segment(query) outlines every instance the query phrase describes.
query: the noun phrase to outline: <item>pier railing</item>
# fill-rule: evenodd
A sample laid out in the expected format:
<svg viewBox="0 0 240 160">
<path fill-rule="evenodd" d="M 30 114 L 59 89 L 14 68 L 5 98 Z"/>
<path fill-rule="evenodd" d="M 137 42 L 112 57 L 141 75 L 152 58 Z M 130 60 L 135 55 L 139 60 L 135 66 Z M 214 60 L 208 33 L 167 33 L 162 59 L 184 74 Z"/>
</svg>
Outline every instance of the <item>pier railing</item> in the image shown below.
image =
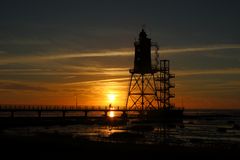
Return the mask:
<svg viewBox="0 0 240 160">
<path fill-rule="evenodd" d="M 113 107 L 109 106 L 76 106 L 58 105 L 0 105 L 0 113 L 10 113 L 11 118 L 12 117 L 15 117 L 15 113 L 22 112 L 33 112 L 37 113 L 38 117 L 42 117 L 42 113 L 45 112 L 58 112 L 62 113 L 62 117 L 66 117 L 66 113 L 73 112 L 83 112 L 85 117 L 88 117 L 89 114 L 87 113 L 92 112 L 101 112 L 105 113 L 103 115 L 107 117 L 108 113 L 108 112 L 113 111 L 118 112 L 122 112 L 123 114 L 121 115 L 125 116 L 128 112 L 136 112 L 143 113 L 143 110 L 137 109 L 131 108 L 133 109 L 127 109 L 126 107 L 120 106 Z M 179 108 L 175 108 L 176 111 Z"/>
<path fill-rule="evenodd" d="M 115 106 L 117 107 L 101 106 L 75 106 L 49 105 L 0 105 L 0 113 L 10 113 L 11 118 L 12 117 L 15 117 L 15 113 L 24 112 L 36 112 L 38 116 L 38 117 L 42 117 L 43 114 L 41 113 L 46 112 L 58 112 L 62 113 L 62 117 L 66 117 L 66 113 L 73 112 L 83 112 L 85 117 L 88 117 L 88 113 L 91 112 L 103 112 L 103 115 L 107 117 L 108 113 L 108 112 L 112 111 L 121 112 L 124 114 L 122 115 L 126 115 L 126 112 L 137 111 L 139 112 L 139 110 L 131 110 L 125 108 L 127 107 Z"/>
<path fill-rule="evenodd" d="M 44 111 L 60 111 L 64 110 L 69 111 L 101 111 L 106 110 L 121 111 L 126 110 L 126 107 L 120 106 L 113 107 L 105 106 L 76 106 L 58 105 L 0 105 L 0 111 L 37 111 L 41 110 Z"/>
</svg>

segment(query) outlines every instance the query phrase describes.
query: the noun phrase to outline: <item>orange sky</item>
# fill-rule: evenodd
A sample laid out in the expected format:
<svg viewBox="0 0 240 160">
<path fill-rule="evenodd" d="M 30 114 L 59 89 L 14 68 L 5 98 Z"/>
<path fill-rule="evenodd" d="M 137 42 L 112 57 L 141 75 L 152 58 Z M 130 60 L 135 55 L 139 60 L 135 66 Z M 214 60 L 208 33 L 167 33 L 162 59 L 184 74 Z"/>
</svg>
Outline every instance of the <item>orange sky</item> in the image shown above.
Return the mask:
<svg viewBox="0 0 240 160">
<path fill-rule="evenodd" d="M 176 74 L 175 102 L 178 107 L 183 99 L 183 106 L 187 108 L 240 108 L 240 40 L 239 1 L 218 1 L 217 5 L 214 1 L 189 1 L 185 2 L 179 1 L 120 1 L 109 2 L 97 1 L 55 1 L 25 1 L 14 0 L 10 1 L 2 1 L 0 7 L 1 16 L 0 21 L 0 104 L 38 104 L 75 105 L 78 94 L 78 104 L 87 105 L 109 105 L 108 94 L 116 94 L 116 100 L 113 105 L 124 106 L 127 96 L 127 90 L 130 76 L 128 70 L 133 67 L 134 55 L 134 42 L 143 27 L 151 40 L 159 44 L 160 52 L 160 59 L 170 59 L 172 73 Z"/>
<path fill-rule="evenodd" d="M 38 58 L 31 56 L 21 59 L 20 63 L 32 65 L 43 66 L 38 69 L 33 68 L 21 69 L 1 70 L 0 73 L 12 79 L 0 80 L 0 104 L 23 104 L 76 105 L 76 94 L 77 96 L 77 105 L 98 106 L 108 106 L 110 102 L 114 106 L 125 106 L 130 76 L 127 66 L 132 67 L 133 53 L 130 48 L 130 50 L 98 52 L 84 56 L 77 55 L 73 56 L 80 62 L 84 61 L 88 62 L 82 66 L 76 66 L 72 65 L 72 56 L 68 56 L 61 55 L 60 60 L 57 55 L 56 58 Z M 225 109 L 238 108 L 240 105 L 239 94 L 240 82 L 230 76 L 240 75 L 240 70 L 236 68 L 205 70 L 207 69 L 183 69 L 174 67 L 175 65 L 179 66 L 178 61 L 174 59 L 171 63 L 173 70 L 171 71 L 177 75 L 175 80 L 176 86 L 175 90 L 176 97 L 173 101 L 177 107 L 194 108 L 227 108 Z M 110 57 L 111 61 L 99 63 L 97 60 L 102 56 L 109 60 L 108 57 Z M 173 51 L 162 50 L 163 55 L 166 57 L 170 54 L 174 55 Z M 127 61 L 118 66 L 114 66 L 115 61 L 121 61 L 121 58 Z M 114 95 L 116 100 L 110 101 L 109 94 Z M 15 61 L 15 58 L 8 58 L 4 61 Z M 182 52 L 185 49 L 175 50 L 176 53 Z M 62 60 L 70 60 L 66 65 Z M 93 66 L 88 66 L 87 63 L 94 64 Z M 107 65 L 113 65 L 109 68 Z M 90 55 L 91 59 L 87 59 Z M 56 63 L 57 61 L 60 65 Z"/>
</svg>

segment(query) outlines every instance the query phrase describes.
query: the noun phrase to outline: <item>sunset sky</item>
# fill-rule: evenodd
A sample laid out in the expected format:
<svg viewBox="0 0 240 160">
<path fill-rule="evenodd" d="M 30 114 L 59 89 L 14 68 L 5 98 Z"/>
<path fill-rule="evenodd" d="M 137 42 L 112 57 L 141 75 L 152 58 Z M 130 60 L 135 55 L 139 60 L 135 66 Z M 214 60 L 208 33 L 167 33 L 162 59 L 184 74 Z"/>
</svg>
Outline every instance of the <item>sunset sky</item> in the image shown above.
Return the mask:
<svg viewBox="0 0 240 160">
<path fill-rule="evenodd" d="M 148 0 L 121 0 L 117 1 L 109 0 L 64 0 L 10 0 L 1 2 L 0 9 L 0 104 L 54 104 L 74 105 L 77 97 L 79 105 L 106 105 L 110 104 L 108 96 L 112 94 L 116 95 L 113 105 L 125 105 L 130 75 L 128 70 L 133 67 L 134 43 L 143 24 L 144 24 L 149 37 L 160 46 L 161 59 L 170 59 L 172 72 L 176 74 L 175 102 L 177 106 L 183 106 L 187 108 L 240 108 L 240 1 L 233 0 L 219 1 L 211 0 L 174 1 Z"/>
</svg>

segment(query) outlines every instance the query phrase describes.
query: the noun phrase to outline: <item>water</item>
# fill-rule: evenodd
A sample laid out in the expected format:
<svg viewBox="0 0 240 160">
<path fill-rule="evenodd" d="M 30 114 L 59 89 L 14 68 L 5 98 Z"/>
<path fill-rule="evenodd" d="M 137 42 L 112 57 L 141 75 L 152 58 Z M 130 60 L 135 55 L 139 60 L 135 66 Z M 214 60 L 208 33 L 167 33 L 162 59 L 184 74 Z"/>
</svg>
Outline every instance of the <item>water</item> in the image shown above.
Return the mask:
<svg viewBox="0 0 240 160">
<path fill-rule="evenodd" d="M 5 129 L 1 131 L 0 135 L 17 135 L 32 136 L 44 133 L 45 134 L 68 135 L 74 138 L 83 138 L 87 139 L 91 141 L 112 142 L 117 143 L 123 143 L 127 142 L 130 143 L 153 144 L 166 143 L 170 145 L 197 146 L 208 146 L 215 145 L 230 146 L 235 145 L 240 146 L 240 110 L 187 110 L 183 112 L 186 116 L 182 122 L 174 123 L 163 124 L 155 123 L 148 123 L 142 124 L 134 123 L 134 120 L 129 121 L 127 124 L 123 125 L 114 126 L 110 125 L 88 125 L 80 124 L 61 126 L 58 125 L 45 127 L 44 126 L 32 127 L 17 127 Z M 137 126 L 148 126 L 148 128 L 139 131 L 132 129 Z"/>
</svg>

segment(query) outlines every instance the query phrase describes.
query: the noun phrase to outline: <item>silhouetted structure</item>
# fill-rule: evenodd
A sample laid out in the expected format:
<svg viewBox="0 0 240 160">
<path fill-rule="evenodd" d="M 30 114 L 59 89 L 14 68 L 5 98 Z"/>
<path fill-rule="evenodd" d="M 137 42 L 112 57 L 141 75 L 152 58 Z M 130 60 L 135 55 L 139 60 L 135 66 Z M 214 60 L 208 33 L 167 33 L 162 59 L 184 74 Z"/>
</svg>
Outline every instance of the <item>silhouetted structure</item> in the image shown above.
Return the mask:
<svg viewBox="0 0 240 160">
<path fill-rule="evenodd" d="M 156 75 L 156 79 L 155 77 L 156 83 L 156 87 L 158 100 L 160 103 L 160 107 L 163 108 L 169 108 L 173 107 L 173 104 L 170 103 L 170 99 L 175 97 L 175 95 L 172 91 L 171 93 L 171 88 L 174 88 L 175 86 L 175 84 L 171 82 L 171 79 L 176 77 L 175 76 L 174 74 L 170 74 L 170 61 L 168 60 L 160 60 L 160 65 L 158 69 L 157 68 L 158 73 Z"/>
<path fill-rule="evenodd" d="M 171 92 L 171 88 L 174 88 L 174 84 L 170 82 L 173 77 L 174 79 L 176 75 L 170 74 L 170 64 L 169 60 L 160 60 L 159 48 L 156 43 L 152 43 L 150 38 L 148 38 L 143 28 L 139 35 L 139 40 L 134 42 L 135 50 L 134 68 L 129 70 L 131 77 L 126 104 L 126 108 L 113 108 L 110 103 L 109 107 L 95 107 L 79 106 L 77 103 L 77 94 L 76 97 L 76 106 L 37 106 L 5 105 L 0 105 L 0 113 L 4 112 L 8 112 L 13 119 L 16 112 L 36 112 L 39 118 L 43 118 L 42 113 L 45 112 L 58 112 L 62 113 L 63 118 L 67 117 L 66 113 L 73 112 L 84 112 L 84 117 L 88 117 L 88 112 L 103 112 L 105 117 L 107 117 L 107 113 L 111 111 L 115 111 L 122 112 L 122 118 L 125 119 L 128 117 L 128 112 L 135 111 L 139 112 L 141 116 L 142 115 L 146 115 L 151 118 L 153 117 L 170 118 L 178 117 L 183 115 L 183 109 L 174 109 L 174 106 L 171 102 L 171 98 L 174 98 L 174 93 Z"/>
<path fill-rule="evenodd" d="M 128 97 L 126 102 L 126 106 L 129 110 L 133 109 L 137 110 L 141 110 L 143 114 L 150 111 L 154 110 L 171 109 L 174 105 L 170 101 L 171 98 L 174 98 L 174 94 L 170 90 L 174 88 L 174 84 L 170 82 L 173 77 L 174 79 L 176 75 L 170 74 L 170 65 L 169 60 L 160 60 L 159 49 L 158 45 L 156 43 L 152 43 L 150 38 L 148 38 L 143 28 L 139 35 L 139 40 L 134 42 L 135 49 L 134 68 L 129 70 L 131 76 L 128 93 Z M 154 51 L 152 54 L 152 50 Z"/>
</svg>

